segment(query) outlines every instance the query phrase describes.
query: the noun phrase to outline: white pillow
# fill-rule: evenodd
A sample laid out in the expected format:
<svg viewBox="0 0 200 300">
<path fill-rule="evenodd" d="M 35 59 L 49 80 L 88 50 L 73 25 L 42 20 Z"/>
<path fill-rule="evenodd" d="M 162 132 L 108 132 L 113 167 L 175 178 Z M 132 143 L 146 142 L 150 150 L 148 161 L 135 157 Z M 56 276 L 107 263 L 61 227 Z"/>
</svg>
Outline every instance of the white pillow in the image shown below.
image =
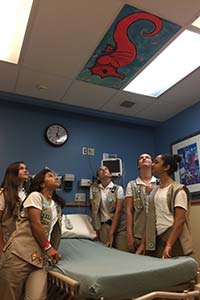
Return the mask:
<svg viewBox="0 0 200 300">
<path fill-rule="evenodd" d="M 80 214 L 71 214 L 67 215 L 63 215 L 62 218 L 62 238 L 82 238 L 95 239 L 96 237 L 96 233 L 91 223 L 91 219 L 88 215 Z"/>
</svg>

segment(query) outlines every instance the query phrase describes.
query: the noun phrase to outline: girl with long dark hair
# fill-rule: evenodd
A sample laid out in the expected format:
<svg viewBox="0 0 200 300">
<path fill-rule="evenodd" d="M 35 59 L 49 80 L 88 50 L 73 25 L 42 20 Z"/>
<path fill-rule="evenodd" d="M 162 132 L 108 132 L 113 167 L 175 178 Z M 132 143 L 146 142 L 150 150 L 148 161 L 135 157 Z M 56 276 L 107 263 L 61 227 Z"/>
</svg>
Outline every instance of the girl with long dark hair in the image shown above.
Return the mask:
<svg viewBox="0 0 200 300">
<path fill-rule="evenodd" d="M 3 299 L 9 300 L 13 299 L 18 300 L 24 299 L 29 300 L 47 300 L 47 274 L 48 260 L 55 265 L 61 257 L 57 249 L 60 241 L 61 231 L 61 207 L 62 201 L 60 197 L 55 193 L 60 184 L 58 177 L 50 169 L 42 169 L 32 180 L 27 197 L 23 203 L 23 208 L 20 214 L 20 218 L 17 223 L 17 227 L 9 240 L 5 246 L 3 252 L 0 262 L 0 294 Z"/>
<path fill-rule="evenodd" d="M 24 162 L 20 161 L 19 162 L 15 162 L 11 164 L 7 167 L 3 181 L 0 188 L 0 257 L 1 255 L 2 249 L 4 245 L 16 227 L 16 223 L 18 216 L 19 209 L 21 202 L 25 199 L 26 195 L 25 184 L 29 177 L 29 173 L 26 166 Z"/>
<path fill-rule="evenodd" d="M 153 173 L 160 179 L 159 185 L 154 195 L 153 199 L 150 203 L 146 226 L 146 250 L 155 250 L 154 255 L 158 257 L 167 258 L 191 254 L 193 249 L 192 244 L 189 220 L 190 202 L 190 194 L 187 187 L 175 181 L 172 176 L 178 168 L 178 164 L 181 160 L 181 156 L 177 155 L 160 154 L 155 159 L 152 168 Z M 154 234 L 156 238 L 154 240 Z"/>
</svg>

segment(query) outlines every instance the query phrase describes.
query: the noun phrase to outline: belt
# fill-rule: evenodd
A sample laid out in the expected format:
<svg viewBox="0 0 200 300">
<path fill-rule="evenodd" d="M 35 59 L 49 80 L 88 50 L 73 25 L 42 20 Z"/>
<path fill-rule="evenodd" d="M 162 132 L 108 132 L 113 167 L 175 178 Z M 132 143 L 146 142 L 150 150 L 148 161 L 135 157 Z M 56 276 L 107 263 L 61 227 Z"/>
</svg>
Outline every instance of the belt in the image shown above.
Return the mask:
<svg viewBox="0 0 200 300">
<path fill-rule="evenodd" d="M 105 224 L 112 225 L 112 220 L 110 219 L 104 222 L 101 222 L 101 224 Z"/>
</svg>

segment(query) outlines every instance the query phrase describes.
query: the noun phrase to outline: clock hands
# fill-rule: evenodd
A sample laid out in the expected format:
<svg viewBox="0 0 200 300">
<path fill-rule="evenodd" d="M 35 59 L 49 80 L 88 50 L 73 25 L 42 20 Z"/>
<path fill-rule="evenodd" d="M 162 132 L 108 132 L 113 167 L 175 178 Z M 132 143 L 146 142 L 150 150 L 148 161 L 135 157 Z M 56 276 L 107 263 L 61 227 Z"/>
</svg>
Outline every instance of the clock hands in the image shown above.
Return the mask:
<svg viewBox="0 0 200 300">
<path fill-rule="evenodd" d="M 55 134 L 57 138 L 61 137 L 59 135 L 59 127 L 57 127 L 57 129 L 56 134 Z"/>
</svg>

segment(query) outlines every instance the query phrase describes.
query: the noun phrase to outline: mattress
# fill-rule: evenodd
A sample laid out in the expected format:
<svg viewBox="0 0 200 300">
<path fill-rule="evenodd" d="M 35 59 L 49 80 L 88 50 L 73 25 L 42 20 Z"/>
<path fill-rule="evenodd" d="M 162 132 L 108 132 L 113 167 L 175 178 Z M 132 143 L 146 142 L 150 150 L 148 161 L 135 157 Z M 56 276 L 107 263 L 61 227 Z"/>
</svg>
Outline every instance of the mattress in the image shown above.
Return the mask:
<svg viewBox="0 0 200 300">
<path fill-rule="evenodd" d="M 80 296 L 84 298 L 89 298 L 96 299 L 104 297 L 104 299 L 119 298 L 126 298 L 146 293 L 157 290 L 163 290 L 183 284 L 194 279 L 197 273 L 197 263 L 192 257 L 181 257 L 169 259 L 163 259 L 133 254 L 106 247 L 100 243 L 86 239 L 74 238 L 62 239 L 59 249 L 62 258 L 54 270 L 58 271 L 80 282 Z"/>
</svg>

